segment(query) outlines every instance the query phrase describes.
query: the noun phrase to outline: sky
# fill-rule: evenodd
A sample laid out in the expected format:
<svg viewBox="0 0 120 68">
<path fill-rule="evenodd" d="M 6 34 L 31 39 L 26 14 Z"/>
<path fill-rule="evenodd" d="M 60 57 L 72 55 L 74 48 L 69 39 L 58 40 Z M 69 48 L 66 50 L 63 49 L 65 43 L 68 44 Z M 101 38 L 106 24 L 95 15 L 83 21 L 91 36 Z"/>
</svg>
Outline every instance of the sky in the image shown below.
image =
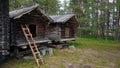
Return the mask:
<svg viewBox="0 0 120 68">
<path fill-rule="evenodd" d="M 58 1 L 61 1 L 61 4 L 65 3 L 64 2 L 64 0 L 60 0 Z M 109 0 L 110 3 L 114 2 L 112 1 L 114 0 Z M 60 7 L 60 9 L 65 9 L 62 7 Z M 69 0 L 65 0 L 66 1 L 71 1 Z"/>
<path fill-rule="evenodd" d="M 61 1 L 62 4 L 64 2 L 64 0 L 58 0 Z M 68 1 L 70 0 L 65 0 L 67 1 Z"/>
<path fill-rule="evenodd" d="M 64 0 L 58 0 L 62 2 L 60 3 L 63 4 L 64 3 Z M 59 8 L 63 10 L 64 9 L 62 5 L 61 7 Z M 65 0 L 65 1 L 69 1 L 70 0 Z"/>
<path fill-rule="evenodd" d="M 109 2 L 113 2 L 113 0 L 109 0 Z"/>
</svg>

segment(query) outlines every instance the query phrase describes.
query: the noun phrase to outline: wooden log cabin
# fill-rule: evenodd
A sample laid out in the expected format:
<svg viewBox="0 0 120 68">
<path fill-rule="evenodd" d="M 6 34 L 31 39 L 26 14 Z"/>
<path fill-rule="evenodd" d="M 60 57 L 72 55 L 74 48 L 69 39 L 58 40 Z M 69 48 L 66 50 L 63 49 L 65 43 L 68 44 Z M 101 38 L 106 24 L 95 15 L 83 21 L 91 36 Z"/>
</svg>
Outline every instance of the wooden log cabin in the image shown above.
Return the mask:
<svg viewBox="0 0 120 68">
<path fill-rule="evenodd" d="M 45 15 L 42 11 L 38 9 L 39 5 L 37 4 L 23 8 L 14 10 L 14 11 L 9 12 L 8 4 L 8 0 L 0 0 L 0 38 L 0 56 L 3 55 L 7 55 L 9 49 L 10 54 L 13 53 L 17 52 L 16 49 L 18 50 L 18 47 L 20 47 L 28 45 L 28 43 L 24 35 L 22 30 L 21 25 L 25 24 L 29 26 L 30 31 L 32 34 L 35 41 L 35 43 L 44 43 L 52 41 L 52 40 L 63 41 L 75 40 L 76 38 L 77 32 L 78 22 L 74 14 L 62 15 L 53 15 L 49 17 Z M 15 52 L 10 52 L 13 51 Z M 10 23 L 9 21 L 10 19 Z M 24 51 L 23 52 L 24 54 Z"/>
<path fill-rule="evenodd" d="M 49 23 L 49 22 L 52 20 L 48 17 L 38 9 L 38 6 L 40 5 L 36 4 L 28 7 L 27 7 L 15 10 L 10 12 L 9 14 L 10 16 L 11 28 L 9 29 L 11 29 L 10 33 L 11 31 L 10 35 L 11 33 L 10 38 L 11 36 L 10 40 L 11 38 L 10 44 L 13 46 L 19 46 L 17 47 L 21 46 L 28 45 L 28 43 L 25 37 L 21 28 L 21 25 L 24 24 L 28 25 L 29 27 L 29 29 L 32 34 L 35 41 L 35 43 L 40 43 L 49 42 L 50 40 L 46 37 L 46 33 L 47 27 Z"/>
<path fill-rule="evenodd" d="M 53 15 L 49 16 L 51 17 L 52 20 L 53 18 L 53 22 L 51 22 L 48 28 L 48 32 L 47 30 L 48 35 L 47 35 L 50 40 L 61 41 L 66 41 L 75 40 L 77 35 L 77 29 L 79 25 L 79 23 L 75 15 L 73 14 L 67 14 L 65 15 Z"/>
</svg>

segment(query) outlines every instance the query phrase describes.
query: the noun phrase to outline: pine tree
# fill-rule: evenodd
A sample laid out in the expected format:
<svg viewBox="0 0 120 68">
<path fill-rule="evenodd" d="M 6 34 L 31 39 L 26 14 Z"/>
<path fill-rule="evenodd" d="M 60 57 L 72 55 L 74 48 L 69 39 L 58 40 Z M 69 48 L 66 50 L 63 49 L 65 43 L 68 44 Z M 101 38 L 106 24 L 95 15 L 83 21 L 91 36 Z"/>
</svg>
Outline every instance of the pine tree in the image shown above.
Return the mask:
<svg viewBox="0 0 120 68">
<path fill-rule="evenodd" d="M 11 10 L 22 7 L 30 5 L 37 3 L 41 6 L 39 6 L 40 8 L 41 9 L 46 13 L 49 14 L 57 14 L 59 10 L 60 7 L 59 0 L 10 0 L 10 8 Z"/>
</svg>

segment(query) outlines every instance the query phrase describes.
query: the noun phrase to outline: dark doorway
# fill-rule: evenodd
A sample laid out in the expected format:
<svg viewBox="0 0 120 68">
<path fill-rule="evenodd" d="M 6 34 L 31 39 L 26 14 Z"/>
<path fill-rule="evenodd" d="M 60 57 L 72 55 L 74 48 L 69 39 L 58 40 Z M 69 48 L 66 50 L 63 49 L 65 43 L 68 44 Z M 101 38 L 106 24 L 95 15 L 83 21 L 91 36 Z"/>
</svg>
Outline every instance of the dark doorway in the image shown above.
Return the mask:
<svg viewBox="0 0 120 68">
<path fill-rule="evenodd" d="M 33 37 L 37 36 L 36 35 L 36 25 L 29 25 L 30 32 L 31 32 Z"/>
</svg>

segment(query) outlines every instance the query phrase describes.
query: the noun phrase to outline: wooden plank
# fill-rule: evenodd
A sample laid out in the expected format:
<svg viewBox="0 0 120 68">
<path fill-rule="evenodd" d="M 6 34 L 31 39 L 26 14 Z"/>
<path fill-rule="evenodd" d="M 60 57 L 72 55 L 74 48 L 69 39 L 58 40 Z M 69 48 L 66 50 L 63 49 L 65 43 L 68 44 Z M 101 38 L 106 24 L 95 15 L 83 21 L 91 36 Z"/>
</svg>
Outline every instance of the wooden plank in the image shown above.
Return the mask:
<svg viewBox="0 0 120 68">
<path fill-rule="evenodd" d="M 65 37 L 70 37 L 70 34 L 69 36 L 70 32 L 70 31 L 68 27 L 66 27 L 65 30 Z"/>
<path fill-rule="evenodd" d="M 77 39 L 75 38 L 64 38 L 60 39 L 60 41 L 73 41 Z"/>
</svg>

